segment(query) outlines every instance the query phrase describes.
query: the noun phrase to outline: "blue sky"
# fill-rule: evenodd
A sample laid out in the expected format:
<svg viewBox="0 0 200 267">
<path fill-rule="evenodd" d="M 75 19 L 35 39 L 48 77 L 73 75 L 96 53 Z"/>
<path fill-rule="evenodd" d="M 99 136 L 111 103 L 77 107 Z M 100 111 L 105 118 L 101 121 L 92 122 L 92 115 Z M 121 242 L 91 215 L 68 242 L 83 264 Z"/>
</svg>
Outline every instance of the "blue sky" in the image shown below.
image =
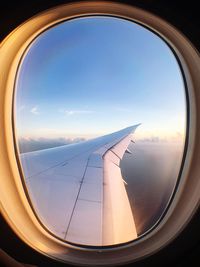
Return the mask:
<svg viewBox="0 0 200 267">
<path fill-rule="evenodd" d="M 137 132 L 137 138 L 146 138 L 157 137 L 166 139 L 180 137 L 185 133 L 185 96 L 183 83 L 179 67 L 172 52 L 162 40 L 150 31 L 134 23 L 121 19 L 105 17 L 88 17 L 71 20 L 58 25 L 41 34 L 31 45 L 23 60 L 18 74 L 16 96 L 16 106 L 17 131 L 20 136 L 37 138 L 42 137 L 50 138 L 61 137 L 84 137 L 88 138 L 116 131 L 122 128 L 138 123 L 142 123 Z"/>
</svg>

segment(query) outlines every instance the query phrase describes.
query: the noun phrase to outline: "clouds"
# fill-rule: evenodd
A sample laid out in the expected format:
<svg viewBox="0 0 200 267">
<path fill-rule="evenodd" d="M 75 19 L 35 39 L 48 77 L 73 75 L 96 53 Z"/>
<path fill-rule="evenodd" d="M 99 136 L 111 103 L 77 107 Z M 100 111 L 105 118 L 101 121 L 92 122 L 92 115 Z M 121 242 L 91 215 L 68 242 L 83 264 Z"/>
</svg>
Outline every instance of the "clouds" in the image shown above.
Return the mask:
<svg viewBox="0 0 200 267">
<path fill-rule="evenodd" d="M 21 113 L 25 112 L 25 111 L 34 115 L 39 115 L 40 113 L 39 109 L 37 105 L 33 106 L 20 105 L 17 109 L 17 112 Z"/>
<path fill-rule="evenodd" d="M 91 110 L 65 110 L 65 114 L 68 116 L 77 115 L 82 115 L 95 113 Z"/>
<path fill-rule="evenodd" d="M 94 112 L 93 110 L 83 109 L 64 109 L 62 108 L 58 110 L 59 112 L 65 114 L 67 116 L 82 115 L 93 114 Z"/>
<path fill-rule="evenodd" d="M 184 135 L 180 133 L 179 135 L 177 134 L 178 135 L 161 136 L 148 136 L 144 137 L 143 135 L 143 137 L 137 136 L 138 137 L 133 139 L 137 141 L 137 142 L 148 143 L 183 143 L 184 141 Z"/>
<path fill-rule="evenodd" d="M 30 112 L 35 115 L 39 115 L 41 113 L 38 111 L 38 107 L 37 106 L 33 106 L 35 107 L 31 108 Z"/>
<path fill-rule="evenodd" d="M 23 138 L 19 138 L 18 143 L 19 141 L 19 147 L 20 153 L 24 153 L 34 151 L 51 148 L 65 145 L 69 144 L 76 143 L 83 141 L 85 141 L 85 138 L 80 137 L 80 138 L 39 138 L 29 138 L 21 137 Z"/>
<path fill-rule="evenodd" d="M 63 108 L 59 109 L 58 111 L 54 110 L 54 113 L 58 112 L 61 113 L 65 114 L 67 116 L 81 115 L 85 115 L 94 113 L 94 111 L 93 110 L 81 109 L 61 109 Z M 41 113 L 37 105 L 36 105 L 32 107 L 31 107 L 29 111 L 31 113 L 34 115 L 39 115 Z M 19 111 L 21 111 L 25 109 L 25 106 L 24 105 L 19 107 Z"/>
</svg>

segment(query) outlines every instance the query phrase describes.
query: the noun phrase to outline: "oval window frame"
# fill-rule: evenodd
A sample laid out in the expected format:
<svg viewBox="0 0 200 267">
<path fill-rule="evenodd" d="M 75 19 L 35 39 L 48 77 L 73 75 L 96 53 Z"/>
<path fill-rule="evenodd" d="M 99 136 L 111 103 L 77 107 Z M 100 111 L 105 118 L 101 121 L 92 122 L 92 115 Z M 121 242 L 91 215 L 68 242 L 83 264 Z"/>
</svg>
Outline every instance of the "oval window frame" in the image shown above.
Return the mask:
<svg viewBox="0 0 200 267">
<path fill-rule="evenodd" d="M 200 86 L 200 75 L 198 78 L 198 73 L 200 73 L 200 64 L 199 56 L 197 52 L 186 38 L 172 26 L 160 18 L 144 10 L 123 4 L 107 2 L 83 2 L 63 5 L 45 11 L 28 20 L 17 28 L 1 43 L 0 50 L 0 65 L 3 66 L 4 72 L 0 79 L 0 113 L 2 114 L 0 138 L 1 153 L 0 162 L 0 191 L 1 210 L 4 217 L 8 223 L 18 236 L 25 242 L 38 251 L 52 258 L 66 262 L 82 265 L 106 265 L 117 265 L 140 259 L 153 253 L 165 246 L 176 237 L 189 221 L 199 205 L 200 199 L 199 193 L 200 189 L 200 182 L 198 178 L 199 169 L 197 160 L 200 155 L 200 145 L 196 137 L 199 126 L 197 115 L 200 108 L 200 93 L 197 91 Z M 166 214 L 157 226 L 141 238 L 120 246 L 109 248 L 88 248 L 66 243 L 53 236 L 45 230 L 39 222 L 32 209 L 26 195 L 19 170 L 18 163 L 15 155 L 16 151 L 15 148 L 13 122 L 13 95 L 18 67 L 26 50 L 33 41 L 41 33 L 54 25 L 70 19 L 93 15 L 100 15 L 113 16 L 132 21 L 137 23 L 152 31 L 162 38 L 173 50 L 175 55 L 180 63 L 188 90 L 188 115 L 187 120 L 188 126 L 187 147 L 187 153 L 185 153 L 185 160 L 180 179 L 178 189 Z"/>
</svg>

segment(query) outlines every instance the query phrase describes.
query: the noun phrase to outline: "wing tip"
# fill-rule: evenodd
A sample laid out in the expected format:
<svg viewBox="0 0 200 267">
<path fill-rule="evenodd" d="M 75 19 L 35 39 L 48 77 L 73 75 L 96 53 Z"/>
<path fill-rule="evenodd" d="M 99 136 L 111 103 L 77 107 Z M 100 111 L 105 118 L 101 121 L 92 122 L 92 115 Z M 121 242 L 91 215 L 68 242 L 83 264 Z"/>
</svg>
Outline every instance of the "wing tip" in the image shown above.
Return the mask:
<svg viewBox="0 0 200 267">
<path fill-rule="evenodd" d="M 133 133 L 137 128 L 138 127 L 143 123 L 139 123 L 134 125 L 133 125 L 126 128 L 126 129 L 130 129 L 130 133 L 131 131 Z"/>
</svg>

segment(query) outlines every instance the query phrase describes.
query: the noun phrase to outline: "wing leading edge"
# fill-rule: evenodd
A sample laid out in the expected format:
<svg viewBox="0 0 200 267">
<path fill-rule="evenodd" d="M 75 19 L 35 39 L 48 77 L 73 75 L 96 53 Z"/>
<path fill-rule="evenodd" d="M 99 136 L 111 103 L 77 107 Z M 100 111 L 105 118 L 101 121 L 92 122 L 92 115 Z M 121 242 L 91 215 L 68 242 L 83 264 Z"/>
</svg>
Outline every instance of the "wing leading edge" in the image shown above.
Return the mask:
<svg viewBox="0 0 200 267">
<path fill-rule="evenodd" d="M 21 154 L 21 164 L 22 164 L 28 189 L 33 205 L 41 220 L 54 234 L 67 241 L 84 245 L 99 246 L 112 245 L 126 242 L 137 238 L 137 233 L 134 219 L 119 165 L 122 158 L 132 138 L 132 134 L 139 125 L 135 125 L 126 128 L 114 133 L 110 134 L 77 144 L 39 151 Z"/>
</svg>

